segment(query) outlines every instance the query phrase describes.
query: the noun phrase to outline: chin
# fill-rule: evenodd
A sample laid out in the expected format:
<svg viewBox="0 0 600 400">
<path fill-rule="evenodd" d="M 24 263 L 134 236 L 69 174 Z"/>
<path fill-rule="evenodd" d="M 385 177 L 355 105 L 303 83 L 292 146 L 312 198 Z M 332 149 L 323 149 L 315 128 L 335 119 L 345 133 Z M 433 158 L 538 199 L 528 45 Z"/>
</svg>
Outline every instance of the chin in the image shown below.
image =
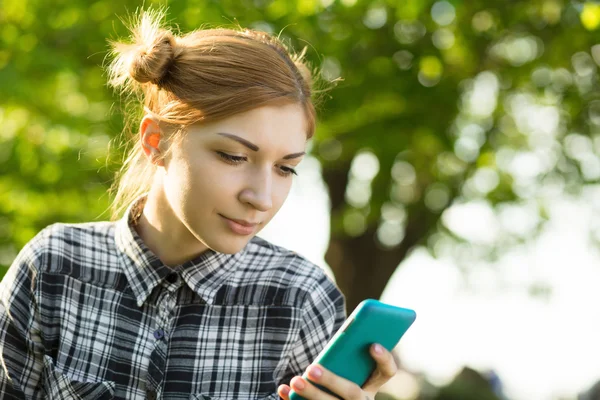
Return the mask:
<svg viewBox="0 0 600 400">
<path fill-rule="evenodd" d="M 240 252 L 247 244 L 251 240 L 253 236 L 243 240 L 225 240 L 214 243 L 209 246 L 214 251 L 225 254 L 234 254 Z"/>
</svg>

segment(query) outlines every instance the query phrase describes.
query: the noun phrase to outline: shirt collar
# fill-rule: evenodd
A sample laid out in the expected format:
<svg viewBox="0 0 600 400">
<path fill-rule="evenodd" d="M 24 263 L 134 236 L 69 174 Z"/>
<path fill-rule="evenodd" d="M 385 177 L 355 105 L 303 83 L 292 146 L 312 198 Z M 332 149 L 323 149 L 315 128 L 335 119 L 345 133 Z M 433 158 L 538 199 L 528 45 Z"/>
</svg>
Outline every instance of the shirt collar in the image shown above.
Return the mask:
<svg viewBox="0 0 600 400">
<path fill-rule="evenodd" d="M 174 271 L 178 272 L 190 288 L 196 292 L 206 303 L 211 304 L 215 301 L 218 290 L 235 270 L 245 253 L 245 248 L 236 254 L 225 254 L 209 249 L 193 259 L 173 268 L 165 265 L 145 244 L 134 227 L 134 222 L 139 216 L 147 198 L 147 193 L 133 201 L 122 218 L 116 222 L 115 239 L 119 261 L 137 301 L 137 305 L 141 307 L 154 288 L 168 275 Z"/>
</svg>

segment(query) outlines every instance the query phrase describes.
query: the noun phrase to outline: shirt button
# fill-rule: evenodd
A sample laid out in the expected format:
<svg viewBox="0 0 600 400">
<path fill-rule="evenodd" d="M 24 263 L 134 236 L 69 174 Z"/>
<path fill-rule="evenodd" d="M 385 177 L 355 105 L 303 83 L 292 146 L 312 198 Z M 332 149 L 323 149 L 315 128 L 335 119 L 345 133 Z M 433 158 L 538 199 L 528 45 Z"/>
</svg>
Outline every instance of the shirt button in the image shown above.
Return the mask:
<svg viewBox="0 0 600 400">
<path fill-rule="evenodd" d="M 157 329 L 154 333 L 154 335 L 155 339 L 159 340 L 163 338 L 164 336 L 164 330 L 162 329 Z"/>
<path fill-rule="evenodd" d="M 146 399 L 149 400 L 156 400 L 157 396 L 155 391 L 153 390 L 147 390 L 146 395 Z"/>
<path fill-rule="evenodd" d="M 169 273 L 171 274 L 167 275 L 167 278 L 166 278 L 168 282 L 174 284 L 178 282 L 179 277 L 177 273 Z"/>
</svg>

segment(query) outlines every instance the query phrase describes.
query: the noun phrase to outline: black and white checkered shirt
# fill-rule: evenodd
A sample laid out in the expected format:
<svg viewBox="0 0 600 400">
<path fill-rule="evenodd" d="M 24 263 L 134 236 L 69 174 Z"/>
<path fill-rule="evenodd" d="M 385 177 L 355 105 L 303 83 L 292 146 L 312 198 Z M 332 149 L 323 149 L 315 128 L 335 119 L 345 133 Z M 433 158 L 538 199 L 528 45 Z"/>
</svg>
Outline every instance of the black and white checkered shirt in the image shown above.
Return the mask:
<svg viewBox="0 0 600 400">
<path fill-rule="evenodd" d="M 344 296 L 322 270 L 298 255 L 255 237 L 238 254 L 228 255 L 209 251 L 175 268 L 166 267 L 145 245 L 132 225 L 131 214 L 138 198 L 120 221 L 73 224 L 53 224 L 41 231 L 23 248 L 0 284 L 0 399 L 7 399 L 209 399 L 278 399 L 277 387 L 303 372 L 345 320 Z"/>
</svg>

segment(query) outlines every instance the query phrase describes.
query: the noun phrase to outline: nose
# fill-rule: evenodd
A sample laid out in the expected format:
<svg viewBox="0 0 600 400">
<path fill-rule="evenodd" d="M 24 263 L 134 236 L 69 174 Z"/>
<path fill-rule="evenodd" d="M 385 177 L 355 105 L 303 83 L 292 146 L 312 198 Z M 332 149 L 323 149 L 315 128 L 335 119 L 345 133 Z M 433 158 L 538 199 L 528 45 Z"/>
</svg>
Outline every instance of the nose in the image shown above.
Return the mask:
<svg viewBox="0 0 600 400">
<path fill-rule="evenodd" d="M 239 195 L 239 199 L 241 202 L 249 204 L 258 210 L 265 212 L 271 209 L 273 205 L 272 202 L 272 173 L 269 171 L 255 171 L 252 175 L 248 177 L 247 184 Z"/>
</svg>

